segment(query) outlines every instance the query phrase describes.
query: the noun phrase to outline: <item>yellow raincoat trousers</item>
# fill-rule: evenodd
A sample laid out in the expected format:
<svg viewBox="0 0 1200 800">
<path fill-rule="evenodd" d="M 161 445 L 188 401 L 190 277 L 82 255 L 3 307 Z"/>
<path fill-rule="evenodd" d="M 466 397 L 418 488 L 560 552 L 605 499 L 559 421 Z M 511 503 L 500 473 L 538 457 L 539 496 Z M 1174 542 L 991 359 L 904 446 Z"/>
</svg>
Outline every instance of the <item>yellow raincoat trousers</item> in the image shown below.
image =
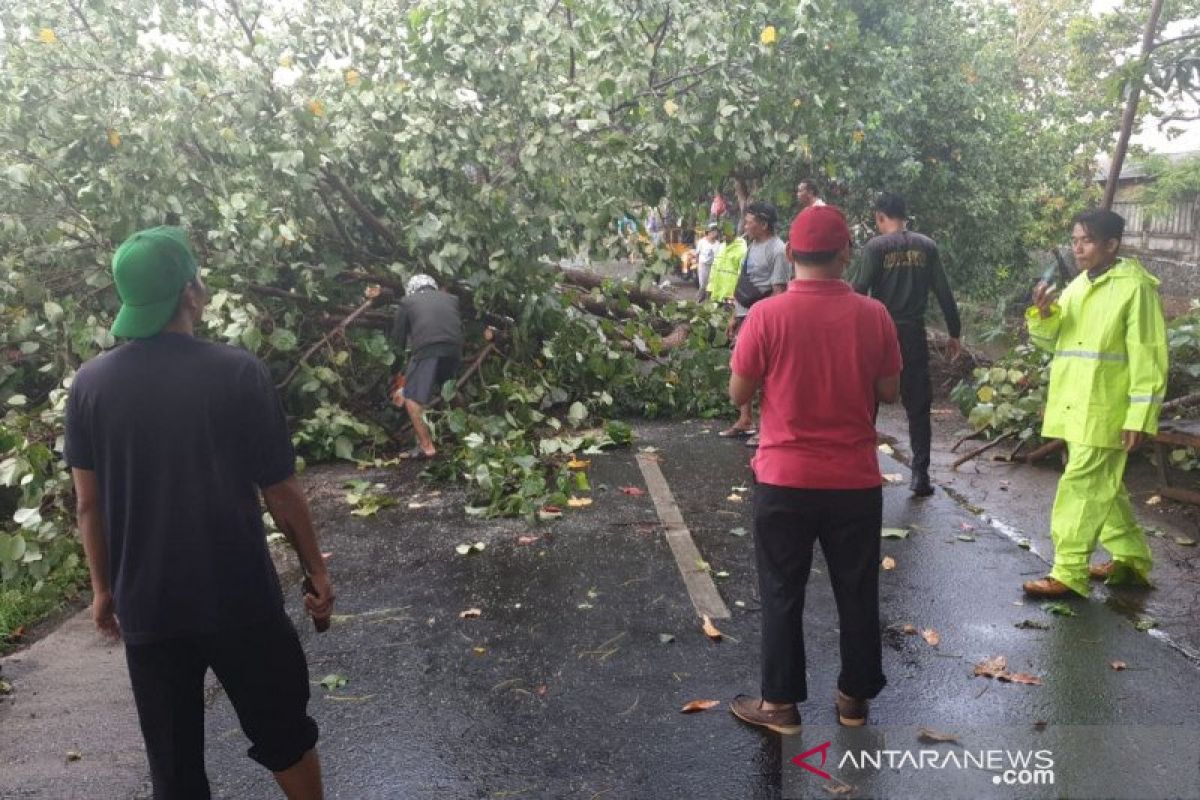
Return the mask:
<svg viewBox="0 0 1200 800">
<path fill-rule="evenodd" d="M 1069 461 L 1058 487 L 1051 518 L 1051 536 L 1056 552 L 1051 576 L 1085 597 L 1088 593 L 1088 563 L 1097 541 L 1110 552 L 1117 567 L 1109 581 L 1147 583 L 1152 561 L 1146 538 L 1136 522 L 1123 481 L 1127 455 L 1122 445 L 1122 430 L 1156 434 L 1167 378 L 1167 345 L 1158 282 L 1136 259 L 1124 258 L 1094 281 L 1082 272 L 1066 288 L 1046 319 L 1034 306 L 1025 315 L 1032 344 L 1054 353 L 1042 436 L 1067 440 Z"/>
<path fill-rule="evenodd" d="M 742 236 L 736 236 L 733 241 L 727 244 L 717 256 L 711 268 L 708 284 L 709 299 L 720 302 L 733 297 L 741 270 L 742 263 L 745 258 L 748 248 L 746 241 Z"/>
</svg>

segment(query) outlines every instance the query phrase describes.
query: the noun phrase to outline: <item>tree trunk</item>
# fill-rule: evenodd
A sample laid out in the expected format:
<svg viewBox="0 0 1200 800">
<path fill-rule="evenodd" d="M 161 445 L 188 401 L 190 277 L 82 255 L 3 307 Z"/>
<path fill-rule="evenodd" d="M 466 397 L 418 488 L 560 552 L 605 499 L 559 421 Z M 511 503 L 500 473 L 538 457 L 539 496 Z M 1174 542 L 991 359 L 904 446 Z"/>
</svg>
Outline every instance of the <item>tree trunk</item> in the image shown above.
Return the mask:
<svg viewBox="0 0 1200 800">
<path fill-rule="evenodd" d="M 1136 116 L 1137 107 L 1140 99 L 1142 77 L 1137 82 L 1131 83 L 1123 116 L 1118 140 L 1110 165 L 1102 207 L 1111 210 Z M 1143 61 L 1147 58 L 1152 48 L 1162 10 L 1163 0 L 1153 0 L 1142 41 L 1140 57 Z"/>
</svg>

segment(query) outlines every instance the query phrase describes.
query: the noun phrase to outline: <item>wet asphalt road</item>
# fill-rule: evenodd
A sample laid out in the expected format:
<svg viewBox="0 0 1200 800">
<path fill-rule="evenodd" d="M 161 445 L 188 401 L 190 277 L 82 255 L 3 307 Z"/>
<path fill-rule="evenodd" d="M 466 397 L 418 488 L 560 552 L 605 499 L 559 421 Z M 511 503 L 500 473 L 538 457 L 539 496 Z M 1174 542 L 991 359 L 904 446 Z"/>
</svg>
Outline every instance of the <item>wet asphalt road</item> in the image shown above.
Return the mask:
<svg viewBox="0 0 1200 800">
<path fill-rule="evenodd" d="M 590 457 L 594 504 L 537 529 L 520 522 L 466 519 L 454 492 L 436 494 L 407 471 L 367 473 L 390 486 L 402 503 L 366 520 L 350 516 L 339 491 L 318 491 L 315 503 L 339 594 L 339 618 L 330 633 L 316 637 L 307 622 L 300 627 L 314 681 L 336 672 L 349 682 L 333 692 L 314 684 L 311 711 L 322 728 L 321 751 L 330 798 L 775 798 L 784 793 L 779 740 L 738 723 L 726 710 L 733 695 L 758 690 L 759 619 L 751 537 L 730 532 L 750 528 L 749 503 L 729 501 L 733 487 L 749 486 L 748 449 L 714 436 L 715 424 L 641 424 L 635 447 L 658 447 L 663 470 L 702 556 L 710 563 L 733 619 L 718 622 L 726 640 L 713 644 L 703 634 L 648 496 L 628 496 L 619 487 L 645 485 L 630 449 Z M 904 483 L 885 488 L 884 525 L 911 528 L 909 538 L 882 542 L 897 568 L 880 573 L 887 687 L 871 708 L 877 726 L 927 726 L 943 731 L 994 726 L 1194 725 L 1200 705 L 1196 665 L 1134 626 L 1138 594 L 1073 603 L 1078 617 L 1056 617 L 1020 599 L 1019 582 L 1044 573 L 1046 564 L 939 493 L 930 500 L 912 501 Z M 837 623 L 824 565 L 818 556 L 806 606 L 811 699 L 800 708 L 807 726 L 828 727 L 835 722 L 831 699 L 837 670 Z M 217 693 L 209 714 L 208 766 L 217 798 L 278 797 L 269 775 L 244 756 L 246 745 L 227 700 Z M 885 771 L 856 785 L 851 797 L 918 797 L 922 792 L 909 775 Z M 1006 655 L 1011 671 L 1036 674 L 1044 686 L 1005 684 L 971 677 L 973 664 L 995 655 Z M 678 709 L 690 699 L 722 700 L 712 711 L 683 716 Z M 906 623 L 941 634 L 937 648 L 900 630 Z M 1138 774 L 1128 774 L 1112 793 L 1137 797 Z M 488 545 L 479 555 L 459 556 L 454 545 L 478 540 Z M 1197 796 L 1200 786 L 1178 786 L 1176 796 Z M 482 610 L 479 619 L 459 619 L 468 607 Z M 885 473 L 904 468 L 883 457 Z M 1129 665 L 1122 673 L 1108 666 L 1116 659 Z M 1017 628 L 1026 619 L 1048 628 Z M 811 796 L 830 797 L 814 783 Z M 294 591 L 288 605 L 298 619 Z"/>
</svg>

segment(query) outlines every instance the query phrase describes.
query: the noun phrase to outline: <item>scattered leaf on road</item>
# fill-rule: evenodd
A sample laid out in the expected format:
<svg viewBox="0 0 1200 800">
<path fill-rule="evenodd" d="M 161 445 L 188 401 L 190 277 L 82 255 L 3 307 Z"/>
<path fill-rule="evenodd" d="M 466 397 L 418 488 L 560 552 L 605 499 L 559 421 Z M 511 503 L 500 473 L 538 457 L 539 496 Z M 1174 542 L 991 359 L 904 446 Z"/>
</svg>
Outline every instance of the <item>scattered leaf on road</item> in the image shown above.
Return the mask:
<svg viewBox="0 0 1200 800">
<path fill-rule="evenodd" d="M 745 493 L 749 492 L 749 486 L 735 486 L 730 488 L 732 492 L 739 493 Z"/>
<path fill-rule="evenodd" d="M 739 503 L 743 502 L 743 497 L 739 494 L 734 493 L 729 495 L 726 499 L 730 502 L 734 502 Z"/>
<path fill-rule="evenodd" d="M 538 511 L 538 518 L 542 521 L 548 521 L 560 518 L 563 514 L 562 509 L 556 506 L 551 506 L 547 505 Z"/>
<path fill-rule="evenodd" d="M 721 701 L 715 700 L 694 700 L 685 704 L 681 709 L 681 713 L 690 714 L 707 710 L 715 707 L 719 705 Z"/>
<path fill-rule="evenodd" d="M 1031 549 L 1031 541 L 1027 538 L 1022 538 L 1017 540 L 1017 546 L 1022 549 L 1028 550 Z"/>
<path fill-rule="evenodd" d="M 878 451 L 883 453 L 886 455 L 894 455 L 894 450 L 888 443 L 884 443 L 877 446 Z"/>
<path fill-rule="evenodd" d="M 674 642 L 675 638 L 673 634 L 662 633 L 658 636 L 660 644 L 669 644 Z"/>
<path fill-rule="evenodd" d="M 999 655 L 985 660 L 975 665 L 973 671 L 973 676 L 977 677 L 980 676 L 991 678 L 995 678 L 1007 672 L 1007 662 L 1005 656 Z"/>
<path fill-rule="evenodd" d="M 899 483 L 903 482 L 903 475 L 899 473 L 884 473 L 882 475 L 883 479 L 889 483 Z"/>
<path fill-rule="evenodd" d="M 904 634 L 909 635 L 916 635 L 918 632 L 917 628 L 911 624 L 903 624 L 900 629 Z"/>
<path fill-rule="evenodd" d="M 478 608 L 470 608 L 460 612 L 459 617 L 463 619 L 472 619 L 479 618 L 483 612 Z"/>
<path fill-rule="evenodd" d="M 465 543 L 457 545 L 455 549 L 459 555 L 467 555 L 473 553 L 483 552 L 486 547 L 486 544 L 482 542 L 476 542 L 474 543 Z"/>
<path fill-rule="evenodd" d="M 730 572 L 723 570 L 715 572 L 715 577 L 723 579 L 730 577 Z"/>
<path fill-rule="evenodd" d="M 1111 668 L 1116 671 L 1123 671 L 1127 669 L 1127 664 L 1123 661 L 1116 660 L 1111 662 L 1110 663 Z"/>
<path fill-rule="evenodd" d="M 1174 542 L 1179 545 L 1191 547 L 1197 544 L 1196 540 L 1188 537 L 1180 536 L 1174 537 Z"/>
<path fill-rule="evenodd" d="M 931 647 L 938 647 L 940 643 L 940 635 L 935 629 L 926 629 L 920 632 L 922 637 Z"/>
<path fill-rule="evenodd" d="M 736 537 L 744 537 L 748 531 L 743 527 L 736 527 L 729 530 L 730 534 Z"/>
<path fill-rule="evenodd" d="M 956 735 L 944 733 L 925 727 L 918 727 L 918 738 L 921 742 L 930 743 L 942 743 L 949 742 L 958 743 L 958 739 Z"/>
<path fill-rule="evenodd" d="M 517 537 L 517 545 L 527 545 L 532 544 L 538 541 L 541 537 L 534 535 L 522 535 Z"/>
<path fill-rule="evenodd" d="M 1067 603 L 1059 601 L 1049 602 L 1041 604 L 1042 610 L 1050 614 L 1059 616 L 1072 617 L 1077 616 L 1077 612 Z"/>
<path fill-rule="evenodd" d="M 626 486 L 619 488 L 621 492 L 627 495 L 636 497 L 645 496 L 646 491 L 636 486 Z"/>
<path fill-rule="evenodd" d="M 472 648 L 473 653 L 480 656 L 486 654 L 486 648 L 481 646 L 476 646 Z"/>
<path fill-rule="evenodd" d="M 997 679 L 1003 682 L 1008 682 L 1026 685 L 1040 686 L 1042 683 L 1041 679 L 1029 673 L 1006 673 L 997 676 Z"/>
<path fill-rule="evenodd" d="M 713 641 L 720 641 L 723 635 L 719 629 L 714 625 L 711 619 L 708 615 L 704 615 L 703 620 L 702 629 L 705 635 Z"/>
<path fill-rule="evenodd" d="M 568 469 L 575 470 L 585 470 L 590 464 L 590 460 L 585 460 L 574 458 L 572 458 L 566 465 Z"/>
<path fill-rule="evenodd" d="M 1159 495 L 1154 495 L 1146 500 L 1146 505 L 1154 506 L 1161 504 L 1163 498 Z"/>
<path fill-rule="evenodd" d="M 82 759 L 82 754 L 78 751 L 71 750 L 73 751 L 66 751 L 65 758 L 67 762 L 76 762 Z"/>
<path fill-rule="evenodd" d="M 1147 617 L 1142 617 L 1135 622 L 1134 627 L 1139 631 L 1145 632 L 1157 627 L 1158 627 L 1158 623 L 1155 619 Z"/>
<path fill-rule="evenodd" d="M 970 543 L 976 541 L 976 537 L 973 535 L 963 533 L 965 534 L 960 534 L 956 537 L 958 541 L 966 542 Z"/>
<path fill-rule="evenodd" d="M 591 498 L 571 496 L 568 500 L 568 506 L 572 508 L 578 508 L 590 506 L 593 502 Z"/>
<path fill-rule="evenodd" d="M 1015 624 L 1016 628 L 1021 629 L 1050 630 L 1050 625 L 1046 623 L 1034 620 L 1027 619 Z"/>
<path fill-rule="evenodd" d="M 910 530 L 903 528 L 899 528 L 890 527 L 881 529 L 881 537 L 887 539 L 905 539 L 909 536 Z"/>
<path fill-rule="evenodd" d="M 896 567 L 896 562 L 894 558 L 890 556 L 884 556 L 882 560 L 881 565 L 884 570 L 894 570 Z"/>
<path fill-rule="evenodd" d="M 822 789 L 832 796 L 838 797 L 848 795 L 855 791 L 855 786 L 840 781 L 832 784 L 823 784 Z"/>
<path fill-rule="evenodd" d="M 339 689 L 347 685 L 348 680 L 345 676 L 335 673 L 331 673 L 320 680 L 319 684 L 327 690 L 334 690 Z"/>
</svg>

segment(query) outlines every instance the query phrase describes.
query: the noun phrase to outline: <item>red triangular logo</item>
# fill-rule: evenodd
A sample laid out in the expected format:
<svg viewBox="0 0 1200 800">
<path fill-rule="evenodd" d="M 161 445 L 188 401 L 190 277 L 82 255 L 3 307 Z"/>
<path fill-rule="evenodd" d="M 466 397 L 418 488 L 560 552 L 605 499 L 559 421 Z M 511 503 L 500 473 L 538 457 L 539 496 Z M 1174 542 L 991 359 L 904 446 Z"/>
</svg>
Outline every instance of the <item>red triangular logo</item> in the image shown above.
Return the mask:
<svg viewBox="0 0 1200 800">
<path fill-rule="evenodd" d="M 827 780 L 832 780 L 832 776 L 824 771 L 808 763 L 807 759 L 817 753 L 820 752 L 820 766 L 822 767 L 826 764 L 828 752 L 831 745 L 831 740 L 826 742 L 796 756 L 792 759 L 792 763 L 817 775 Z"/>
</svg>

